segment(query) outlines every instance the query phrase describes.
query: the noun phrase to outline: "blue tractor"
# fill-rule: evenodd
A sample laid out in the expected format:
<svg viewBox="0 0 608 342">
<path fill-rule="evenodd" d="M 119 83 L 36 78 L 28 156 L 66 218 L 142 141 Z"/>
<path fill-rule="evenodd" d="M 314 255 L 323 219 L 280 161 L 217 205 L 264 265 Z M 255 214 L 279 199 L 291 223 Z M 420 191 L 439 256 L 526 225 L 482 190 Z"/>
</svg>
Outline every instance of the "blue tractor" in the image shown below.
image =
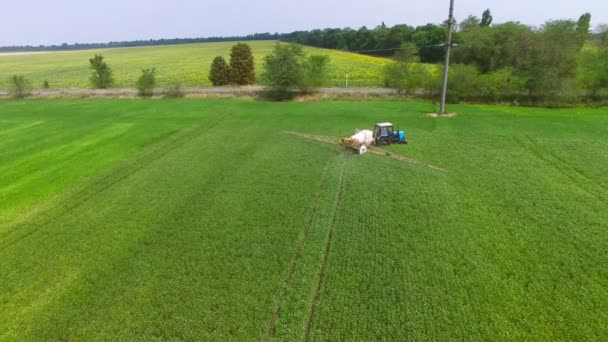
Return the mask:
<svg viewBox="0 0 608 342">
<path fill-rule="evenodd" d="M 374 131 L 374 141 L 376 145 L 387 145 L 395 143 L 403 144 L 407 144 L 408 142 L 404 131 L 399 130 L 398 128 L 395 130 L 392 123 L 385 122 L 383 123 L 376 123 Z"/>
</svg>

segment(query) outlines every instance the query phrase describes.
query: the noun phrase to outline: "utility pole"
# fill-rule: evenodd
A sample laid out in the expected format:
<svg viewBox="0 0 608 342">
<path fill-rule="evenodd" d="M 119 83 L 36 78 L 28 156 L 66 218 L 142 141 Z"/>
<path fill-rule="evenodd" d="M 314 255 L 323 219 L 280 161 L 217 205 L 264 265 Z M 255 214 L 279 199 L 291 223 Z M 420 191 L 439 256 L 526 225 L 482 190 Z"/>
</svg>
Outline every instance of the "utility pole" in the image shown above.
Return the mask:
<svg viewBox="0 0 608 342">
<path fill-rule="evenodd" d="M 445 105 L 447 94 L 448 72 L 449 68 L 450 56 L 452 44 L 452 37 L 454 22 L 453 12 L 454 10 L 454 0 L 450 0 L 450 5 L 448 23 L 448 35 L 446 43 L 446 51 L 444 68 L 443 72 L 443 76 L 441 97 L 439 115 L 445 114 Z"/>
</svg>

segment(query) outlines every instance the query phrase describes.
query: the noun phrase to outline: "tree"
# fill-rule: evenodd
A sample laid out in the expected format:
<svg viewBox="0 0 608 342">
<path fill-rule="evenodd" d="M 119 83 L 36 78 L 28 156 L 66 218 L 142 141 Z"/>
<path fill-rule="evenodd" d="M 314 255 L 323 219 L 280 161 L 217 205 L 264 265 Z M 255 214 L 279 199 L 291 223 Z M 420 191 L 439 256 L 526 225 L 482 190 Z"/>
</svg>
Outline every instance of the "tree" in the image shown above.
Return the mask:
<svg viewBox="0 0 608 342">
<path fill-rule="evenodd" d="M 406 92 L 410 92 L 415 91 L 416 86 L 410 81 L 411 67 L 413 63 L 418 62 L 419 59 L 418 54 L 418 49 L 414 43 L 407 42 L 402 44 L 400 49 L 396 52 L 392 63 L 388 64 L 384 69 L 385 84 L 387 87 L 395 89 L 399 92 L 405 91 Z"/>
<path fill-rule="evenodd" d="M 608 47 L 608 24 L 599 24 L 595 30 L 599 39 L 599 45 L 602 46 Z"/>
<path fill-rule="evenodd" d="M 475 67 L 471 65 L 455 64 L 450 67 L 449 71 L 450 75 L 449 80 L 448 94 L 450 102 L 456 103 L 463 99 L 473 99 L 480 94 L 480 80 L 479 73 Z"/>
<path fill-rule="evenodd" d="M 506 67 L 519 68 L 530 53 L 531 48 L 536 44 L 533 37 L 537 35 L 530 27 L 517 23 L 509 22 L 508 23 L 500 24 L 489 27 L 484 27 L 478 26 L 466 31 L 458 33 L 461 45 L 454 51 L 454 63 L 471 64 L 476 65 L 481 73 L 486 73 L 498 70 Z"/>
<path fill-rule="evenodd" d="M 45 80 L 43 83 L 42 87 L 44 88 L 42 89 L 48 89 L 50 88 L 50 84 L 49 84 L 48 80 Z"/>
<path fill-rule="evenodd" d="M 94 70 L 90 80 L 94 87 L 100 89 L 104 89 L 110 86 L 113 82 L 113 77 L 111 69 L 104 60 L 104 56 L 96 54 L 93 58 L 89 59 L 90 64 L 90 68 Z"/>
<path fill-rule="evenodd" d="M 542 31 L 536 33 L 531 39 L 531 50 L 526 55 L 518 72 L 519 76 L 526 80 L 526 87 L 531 95 L 538 97 L 548 98 L 573 94 L 572 87 L 576 70 L 577 54 L 580 49 L 579 37 L 576 29 L 577 23 L 570 20 L 547 21 L 543 26 Z"/>
<path fill-rule="evenodd" d="M 586 13 L 582 15 L 581 15 L 577 23 L 576 31 L 579 37 L 579 46 L 580 44 L 581 48 L 588 39 L 590 35 L 590 29 L 591 15 L 590 13 Z"/>
<path fill-rule="evenodd" d="M 479 26 L 481 22 L 479 18 L 475 16 L 471 15 L 468 16 L 468 17 L 459 24 L 459 27 L 460 31 L 467 31 Z"/>
<path fill-rule="evenodd" d="M 436 63 L 442 61 L 445 56 L 445 50 L 443 46 L 445 43 L 445 38 L 447 34 L 446 28 L 444 27 L 432 24 L 429 24 L 417 27 L 412 37 L 412 41 L 417 45 L 420 51 L 419 54 L 421 62 L 426 63 Z"/>
<path fill-rule="evenodd" d="M 388 88 L 395 89 L 399 94 L 406 90 L 406 81 L 407 77 L 406 72 L 400 63 L 396 62 L 392 62 L 384 66 L 383 70 L 384 76 L 384 86 Z"/>
<path fill-rule="evenodd" d="M 230 58 L 230 68 L 232 75 L 232 83 L 239 85 L 249 85 L 255 83 L 255 72 L 254 59 L 249 44 L 239 43 L 232 47 Z"/>
<path fill-rule="evenodd" d="M 324 55 L 314 55 L 307 58 L 301 46 L 290 44 L 281 44 L 277 43 L 271 53 L 265 57 L 265 67 L 262 76 L 265 83 L 271 87 L 270 91 L 266 93 L 266 96 L 275 100 L 282 100 L 294 98 L 296 89 L 305 90 L 318 87 L 324 85 L 327 79 L 327 74 L 329 62 L 329 57 Z"/>
<path fill-rule="evenodd" d="M 499 101 L 508 95 L 517 95 L 521 93 L 522 89 L 522 80 L 514 74 L 512 68 L 504 68 L 480 76 L 481 96 L 488 100 L 495 101 Z"/>
<path fill-rule="evenodd" d="M 222 86 L 230 84 L 231 73 L 231 69 L 222 56 L 218 56 L 214 58 L 214 59 L 211 65 L 209 76 L 209 80 L 211 81 L 214 86 Z"/>
<path fill-rule="evenodd" d="M 150 97 L 154 94 L 154 90 L 156 83 L 156 68 L 150 69 L 142 69 L 142 74 L 138 79 L 136 83 L 136 87 L 138 91 L 138 95 L 142 97 Z"/>
<path fill-rule="evenodd" d="M 602 47 L 598 48 L 594 47 L 590 47 L 582 49 L 577 58 L 577 80 L 582 89 L 586 90 L 590 96 L 594 96 L 602 89 L 608 89 L 608 47 Z"/>
<path fill-rule="evenodd" d="M 401 63 L 408 64 L 420 61 L 419 60 L 419 50 L 415 43 L 409 42 L 403 42 L 400 47 L 395 54 L 393 59 Z"/>
<path fill-rule="evenodd" d="M 317 88 L 322 86 L 327 83 L 328 75 L 328 68 L 330 60 L 329 56 L 325 55 L 311 55 L 304 64 L 305 70 L 304 86 L 308 88 Z"/>
<path fill-rule="evenodd" d="M 488 9 L 487 9 L 483 12 L 481 22 L 480 21 L 480 26 L 484 27 L 488 27 L 492 24 L 493 20 L 493 16 L 491 15 L 491 11 Z"/>
<path fill-rule="evenodd" d="M 13 75 L 10 79 L 10 93 L 12 97 L 20 99 L 29 96 L 31 87 L 29 83 L 23 75 Z"/>
<path fill-rule="evenodd" d="M 298 45 L 277 43 L 271 53 L 265 57 L 265 68 L 263 74 L 263 78 L 266 83 L 273 88 L 283 90 L 288 90 L 294 88 L 299 87 L 303 84 L 304 74 L 303 65 L 305 62 L 305 56 L 302 47 Z"/>
<path fill-rule="evenodd" d="M 576 29 L 578 33 L 582 36 L 587 36 L 590 31 L 591 14 L 590 13 L 586 13 L 582 15 L 581 15 L 577 23 L 577 27 Z"/>
</svg>

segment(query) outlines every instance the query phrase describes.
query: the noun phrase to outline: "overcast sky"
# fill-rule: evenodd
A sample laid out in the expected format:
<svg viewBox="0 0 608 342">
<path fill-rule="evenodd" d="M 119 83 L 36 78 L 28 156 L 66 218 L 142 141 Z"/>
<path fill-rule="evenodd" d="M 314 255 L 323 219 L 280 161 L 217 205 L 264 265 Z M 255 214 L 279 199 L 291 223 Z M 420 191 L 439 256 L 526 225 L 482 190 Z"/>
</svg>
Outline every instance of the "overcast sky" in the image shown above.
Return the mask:
<svg viewBox="0 0 608 342">
<path fill-rule="evenodd" d="M 75 0 L 6 0 L 0 12 L 0 46 L 52 44 L 83 42 L 104 42 L 142 39 L 175 38 L 240 35 L 259 32 L 290 32 L 295 30 L 332 27 L 347 27 L 358 28 L 365 25 L 371 28 L 383 21 L 388 25 L 404 23 L 416 26 L 430 22 L 439 23 L 446 19 L 449 0 L 275 0 L 105 0 L 97 1 Z M 576 18 L 584 12 L 592 12 L 592 26 L 608 22 L 608 0 L 456 0 L 456 19 L 463 19 L 469 14 L 480 16 L 483 10 L 490 7 L 496 23 L 512 20 L 532 25 L 539 25 L 549 19 Z"/>
</svg>

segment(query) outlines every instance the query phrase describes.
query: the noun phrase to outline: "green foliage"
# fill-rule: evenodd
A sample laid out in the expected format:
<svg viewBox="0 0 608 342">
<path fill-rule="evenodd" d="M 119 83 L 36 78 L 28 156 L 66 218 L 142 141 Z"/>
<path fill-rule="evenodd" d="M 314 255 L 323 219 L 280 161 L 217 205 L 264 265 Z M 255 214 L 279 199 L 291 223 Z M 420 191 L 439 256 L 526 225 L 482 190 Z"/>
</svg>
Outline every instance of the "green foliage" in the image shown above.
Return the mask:
<svg viewBox="0 0 608 342">
<path fill-rule="evenodd" d="M 413 64 L 409 66 L 407 76 L 405 80 L 405 91 L 409 94 L 416 94 L 417 90 L 422 90 L 424 95 L 428 97 L 438 94 L 440 83 L 440 74 L 437 72 L 433 72 L 425 64 Z"/>
<path fill-rule="evenodd" d="M 517 98 L 524 89 L 523 86 L 523 81 L 515 74 L 513 70 L 509 68 L 505 68 L 491 72 L 486 74 L 480 75 L 480 84 L 481 97 L 486 100 L 497 102 L 502 101 L 505 97 L 510 96 Z"/>
<path fill-rule="evenodd" d="M 272 53 L 265 57 L 263 77 L 264 83 L 272 88 L 263 93 L 262 96 L 268 99 L 283 100 L 294 98 L 296 90 L 308 90 L 326 85 L 327 80 L 328 68 L 330 60 L 328 56 L 324 55 L 314 55 L 307 57 L 301 45 L 291 44 L 283 44 L 277 43 Z"/>
<path fill-rule="evenodd" d="M 471 15 L 470 15 L 458 25 L 460 31 L 467 31 L 480 26 L 481 21 L 478 17 Z"/>
<path fill-rule="evenodd" d="M 598 45 L 605 47 L 608 47 L 608 24 L 600 24 L 596 29 L 596 34 L 598 38 Z"/>
<path fill-rule="evenodd" d="M 45 80 L 43 83 L 42 88 L 44 89 L 48 89 L 50 88 L 50 84 L 49 84 L 48 80 Z"/>
<path fill-rule="evenodd" d="M 581 15 L 579 19 L 578 20 L 576 30 L 579 35 L 579 37 L 582 41 L 582 43 L 588 39 L 590 31 L 591 15 L 590 13 L 584 13 L 586 14 Z"/>
<path fill-rule="evenodd" d="M 385 86 L 396 90 L 400 93 L 404 92 L 408 94 L 415 94 L 417 90 L 423 88 L 424 81 L 424 77 L 430 77 L 429 69 L 418 64 L 419 56 L 419 52 L 417 46 L 411 42 L 407 42 L 402 44 L 400 48 L 395 54 L 393 58 L 393 63 L 386 65 L 383 71 Z"/>
<path fill-rule="evenodd" d="M 421 62 L 426 63 L 436 63 L 442 61 L 445 55 L 445 50 L 441 45 L 445 44 L 447 32 L 446 28 L 444 27 L 432 24 L 428 24 L 417 28 L 415 33 L 412 36 L 412 42 L 421 48 L 419 53 Z"/>
<path fill-rule="evenodd" d="M 231 83 L 239 85 L 250 85 L 255 83 L 255 71 L 254 58 L 249 44 L 239 43 L 232 47 L 230 58 Z"/>
<path fill-rule="evenodd" d="M 112 85 L 113 81 L 113 76 L 111 68 L 107 64 L 104 60 L 103 56 L 99 54 L 95 54 L 93 58 L 89 59 L 90 64 L 90 68 L 94 70 L 90 78 L 91 83 L 95 88 L 99 89 L 103 89 L 107 88 Z"/>
<path fill-rule="evenodd" d="M 547 98 L 556 98 L 560 96 L 571 95 L 573 91 L 572 87 L 576 69 L 576 57 L 580 48 L 578 35 L 576 31 L 576 22 L 569 20 L 548 21 L 543 27 L 543 30 L 536 36 L 532 50 L 533 51 L 524 62 L 520 70 L 523 77 L 527 78 L 526 85 L 531 94 Z"/>
<path fill-rule="evenodd" d="M 384 76 L 384 86 L 387 88 L 391 88 L 396 90 L 400 93 L 406 89 L 406 85 L 405 82 L 407 78 L 407 68 L 401 63 L 395 62 L 386 65 L 383 70 Z"/>
<path fill-rule="evenodd" d="M 136 83 L 136 87 L 138 91 L 138 95 L 142 97 L 150 97 L 154 95 L 154 89 L 156 85 L 156 68 L 150 69 L 142 69 L 142 73 L 137 82 Z"/>
<path fill-rule="evenodd" d="M 491 15 L 491 11 L 488 9 L 487 9 L 483 12 L 481 22 L 480 21 L 480 26 L 484 27 L 488 27 L 492 24 L 493 20 L 493 16 Z"/>
<path fill-rule="evenodd" d="M 214 58 L 214 59 L 211 65 L 209 75 L 209 79 L 214 86 L 222 86 L 230 84 L 231 78 L 231 69 L 222 56 L 218 56 Z"/>
<path fill-rule="evenodd" d="M 305 55 L 301 46 L 292 44 L 283 44 L 277 43 L 272 53 L 265 57 L 264 71 L 262 76 L 266 84 L 273 88 L 282 89 L 290 89 L 299 87 L 303 84 L 305 75 L 304 73 Z"/>
<path fill-rule="evenodd" d="M 494 25 L 490 27 L 473 27 L 465 32 L 459 32 L 460 45 L 454 49 L 453 59 L 456 63 L 476 65 L 482 73 L 491 72 L 508 67 L 518 69 L 532 53 L 532 49 L 537 45 L 536 40 L 536 34 L 530 27 L 517 23 L 510 22 L 502 24 Z"/>
<path fill-rule="evenodd" d="M 579 86 L 584 84 L 585 89 L 598 88 L 601 71 L 595 76 L 592 71 L 581 64 L 583 60 L 595 60 L 592 52 L 580 51 L 587 37 L 590 16 L 586 14 L 579 19 L 578 23 L 571 20 L 548 21 L 539 31 L 517 23 L 506 23 L 488 27 L 482 26 L 461 32 L 458 37 L 461 44 L 454 52 L 454 63 L 468 64 L 477 66 L 482 75 L 490 75 L 482 77 L 485 84 L 503 84 L 498 86 L 488 86 L 488 90 L 484 92 L 484 97 L 498 99 L 503 97 L 506 92 L 519 92 L 526 91 L 530 98 L 541 102 L 548 100 L 555 102 L 576 102 L 580 92 Z M 518 81 L 511 84 L 504 84 L 505 77 Z"/>
<path fill-rule="evenodd" d="M 316 88 L 324 86 L 328 84 L 328 74 L 329 70 L 330 59 L 328 55 L 310 55 L 304 64 L 304 86 L 307 88 Z"/>
<path fill-rule="evenodd" d="M 10 79 L 11 86 L 9 92 L 13 98 L 24 98 L 30 95 L 31 88 L 30 84 L 23 75 L 13 75 Z"/>
<path fill-rule="evenodd" d="M 472 65 L 455 64 L 450 66 L 449 73 L 448 93 L 450 102 L 456 103 L 462 100 L 479 97 L 481 88 L 479 71 Z"/>
<path fill-rule="evenodd" d="M 577 79 L 579 86 L 593 96 L 597 95 L 602 89 L 608 89 L 608 47 L 594 48 L 584 48 L 578 56 Z"/>
<path fill-rule="evenodd" d="M 399 63 L 408 64 L 414 63 L 419 61 L 419 50 L 415 43 L 409 42 L 405 42 L 401 44 L 400 49 L 395 52 L 393 59 Z"/>
<path fill-rule="evenodd" d="M 261 96 L 270 100 L 285 100 L 292 99 L 295 95 L 294 89 L 303 87 L 305 80 L 305 66 L 306 60 L 305 55 L 301 46 L 292 44 L 281 44 L 277 43 L 272 53 L 265 57 L 265 61 L 264 70 L 262 76 L 265 83 L 271 88 Z"/>
</svg>

